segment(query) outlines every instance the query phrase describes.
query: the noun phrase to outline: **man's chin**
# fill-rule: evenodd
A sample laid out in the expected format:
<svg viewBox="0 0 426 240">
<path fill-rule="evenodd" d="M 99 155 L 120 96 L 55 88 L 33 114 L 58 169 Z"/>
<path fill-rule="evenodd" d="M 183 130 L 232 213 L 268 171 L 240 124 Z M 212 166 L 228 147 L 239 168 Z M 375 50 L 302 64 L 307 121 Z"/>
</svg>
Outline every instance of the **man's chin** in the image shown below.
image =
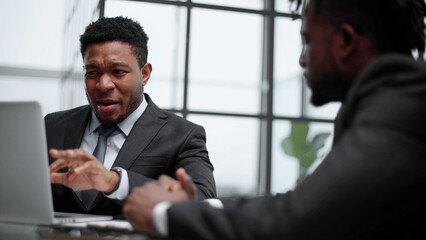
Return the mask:
<svg viewBox="0 0 426 240">
<path fill-rule="evenodd" d="M 326 104 L 331 101 L 320 95 L 312 93 L 312 95 L 310 101 L 314 106 L 318 107 L 322 106 Z"/>
<path fill-rule="evenodd" d="M 108 126 L 114 126 L 118 124 L 124 120 L 124 118 L 123 117 L 111 118 L 104 118 L 104 117 L 102 118 L 98 116 L 97 115 L 98 120 L 103 124 L 101 125 Z"/>
</svg>

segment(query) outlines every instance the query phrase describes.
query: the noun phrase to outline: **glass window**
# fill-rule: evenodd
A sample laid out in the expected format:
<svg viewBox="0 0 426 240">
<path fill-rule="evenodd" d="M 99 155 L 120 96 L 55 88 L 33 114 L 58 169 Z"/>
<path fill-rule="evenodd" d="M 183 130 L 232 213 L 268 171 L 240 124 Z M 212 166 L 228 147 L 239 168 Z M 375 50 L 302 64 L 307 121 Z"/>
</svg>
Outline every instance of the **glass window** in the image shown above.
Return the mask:
<svg viewBox="0 0 426 240">
<path fill-rule="evenodd" d="M 224 6 L 233 7 L 245 8 L 254 9 L 258 10 L 263 9 L 264 5 L 263 0 L 231 0 L 233 1 L 225 0 L 193 0 L 194 3 L 199 3 L 216 5 L 220 5 Z"/>
<path fill-rule="evenodd" d="M 279 0 L 275 1 L 275 8 L 277 12 L 291 13 L 295 12 L 300 14 L 301 12 L 302 7 L 299 7 L 298 11 L 295 11 L 297 4 L 297 0 L 295 0 L 292 2 L 291 2 L 287 0 Z"/>
<path fill-rule="evenodd" d="M 169 5 L 146 3 L 130 1 L 106 1 L 105 12 L 105 16 L 111 17 L 116 16 L 124 16 L 132 18 L 140 23 L 149 37 L 148 46 L 148 61 L 152 64 L 153 70 L 149 81 L 144 90 L 153 98 L 158 107 L 180 109 L 183 105 L 183 81 L 185 60 L 184 56 L 185 50 L 186 28 L 186 8 Z"/>
<path fill-rule="evenodd" d="M 63 26 L 65 17 L 63 9 L 64 1 L 50 0 L 26 1 L 28 0 L 18 0 L 14 1 L 0 1 L 0 29 L 1 33 L 0 56 L 0 65 L 25 67 L 35 69 L 37 68 L 49 70 L 60 70 L 62 65 L 62 38 Z"/>
<path fill-rule="evenodd" d="M 272 160 L 271 193 L 273 194 L 285 192 L 294 188 L 300 179 L 302 179 L 304 174 L 308 175 L 315 169 L 331 148 L 333 135 L 333 124 L 329 123 L 315 123 L 293 122 L 282 120 L 277 120 L 273 123 Z M 293 133 L 297 138 L 292 137 Z"/>
<path fill-rule="evenodd" d="M 214 174 L 217 186 L 218 195 L 222 197 L 241 195 L 254 195 L 257 190 L 258 159 L 259 153 L 259 134 L 260 120 L 252 118 L 216 116 L 196 115 L 192 114 L 187 116 L 189 120 L 201 125 L 205 128 L 207 137 L 207 145 L 210 159 L 214 166 Z"/>
<path fill-rule="evenodd" d="M 59 108 L 60 101 L 58 100 L 61 98 L 60 93 L 60 83 L 59 79 L 50 78 L 52 79 L 32 77 L 0 76 L 0 101 L 37 101 L 41 104 L 42 108 L 42 112 L 43 116 L 50 112 L 57 111 Z"/>
<path fill-rule="evenodd" d="M 302 96 L 301 98 L 302 88 L 302 70 L 299 64 L 299 58 L 302 47 L 300 33 L 301 21 L 282 17 L 276 19 L 275 26 L 275 30 L 274 65 L 274 98 L 273 111 L 274 115 L 279 115 L 297 117 L 301 116 Z"/>
<path fill-rule="evenodd" d="M 196 8 L 192 12 L 190 50 L 189 82 L 188 109 L 193 110 L 226 112 L 247 113 L 256 114 L 260 112 L 260 92 L 262 57 L 262 17 L 258 15 L 224 11 L 200 9 Z"/>
</svg>

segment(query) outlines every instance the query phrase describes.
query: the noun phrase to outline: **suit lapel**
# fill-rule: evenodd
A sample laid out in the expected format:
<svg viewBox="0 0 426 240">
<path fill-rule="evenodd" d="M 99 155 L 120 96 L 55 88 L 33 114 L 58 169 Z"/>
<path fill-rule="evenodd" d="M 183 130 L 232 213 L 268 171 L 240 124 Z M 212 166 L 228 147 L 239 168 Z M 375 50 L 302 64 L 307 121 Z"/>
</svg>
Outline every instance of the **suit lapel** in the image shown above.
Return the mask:
<svg viewBox="0 0 426 240">
<path fill-rule="evenodd" d="M 80 114 L 76 114 L 75 118 L 71 121 L 69 121 L 69 123 L 67 127 L 66 128 L 64 136 L 65 139 L 64 144 L 64 149 L 70 149 L 79 148 L 81 144 L 85 131 L 87 124 L 90 119 L 91 115 L 91 110 L 90 106 L 87 106 L 87 108 L 83 109 Z"/>
<path fill-rule="evenodd" d="M 65 128 L 64 139 L 64 144 L 63 149 L 72 149 L 79 148 L 81 144 L 87 124 L 90 119 L 91 115 L 91 110 L 90 106 L 86 108 L 76 114 Z M 78 205 L 84 211 L 86 208 L 77 195 L 71 188 L 66 189 L 71 192 L 74 199 L 74 203 Z"/>
<path fill-rule="evenodd" d="M 147 94 L 144 94 L 148 104 L 146 109 L 139 119 L 135 123 L 127 138 L 118 154 L 118 155 L 112 167 L 118 166 L 123 168 L 128 169 L 148 145 L 157 134 L 162 127 L 166 124 L 166 116 L 151 100 Z"/>
</svg>

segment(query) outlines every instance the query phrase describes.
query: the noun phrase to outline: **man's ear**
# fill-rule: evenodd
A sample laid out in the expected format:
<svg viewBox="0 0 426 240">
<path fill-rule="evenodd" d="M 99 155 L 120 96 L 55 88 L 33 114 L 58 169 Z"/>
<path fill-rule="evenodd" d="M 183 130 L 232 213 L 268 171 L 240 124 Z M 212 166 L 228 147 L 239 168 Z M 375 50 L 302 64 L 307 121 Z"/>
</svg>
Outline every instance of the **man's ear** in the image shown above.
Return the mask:
<svg viewBox="0 0 426 240">
<path fill-rule="evenodd" d="M 334 48 L 334 54 L 338 61 L 346 62 L 349 61 L 352 56 L 354 56 L 357 50 L 360 38 L 359 34 L 357 32 L 352 25 L 345 23 L 340 26 L 340 27 L 336 33 L 333 40 Z"/>
<path fill-rule="evenodd" d="M 150 77 L 152 70 L 152 65 L 148 62 L 146 63 L 145 63 L 141 70 L 142 76 L 142 86 L 145 86 L 147 83 Z"/>
</svg>

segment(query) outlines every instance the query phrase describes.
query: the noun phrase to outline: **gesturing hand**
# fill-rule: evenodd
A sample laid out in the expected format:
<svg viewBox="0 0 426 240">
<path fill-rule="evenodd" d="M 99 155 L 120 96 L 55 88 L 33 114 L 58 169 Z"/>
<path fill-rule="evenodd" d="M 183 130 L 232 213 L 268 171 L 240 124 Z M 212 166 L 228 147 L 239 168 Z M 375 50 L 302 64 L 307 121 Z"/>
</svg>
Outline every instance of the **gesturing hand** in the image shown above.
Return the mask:
<svg viewBox="0 0 426 240">
<path fill-rule="evenodd" d="M 160 181 L 155 181 L 144 184 L 142 187 L 135 188 L 129 196 L 126 203 L 123 208 L 123 212 L 125 213 L 126 217 L 136 231 L 144 232 L 154 234 L 159 234 L 155 226 L 153 216 L 153 209 L 155 205 L 161 202 L 165 201 L 173 203 L 178 202 L 184 201 L 189 199 L 185 191 L 181 189 L 172 192 L 163 188 L 165 187 L 158 182 Z"/>
<path fill-rule="evenodd" d="M 197 191 L 196 187 L 192 180 L 192 179 L 186 172 L 184 168 L 179 168 L 176 172 L 176 176 L 178 181 L 166 175 L 161 175 L 158 180 L 158 183 L 162 186 L 167 190 L 172 192 L 180 190 L 184 190 L 186 193 L 188 198 L 191 199 L 196 199 L 197 197 L 196 193 Z"/>
<path fill-rule="evenodd" d="M 51 149 L 49 152 L 52 158 L 58 159 L 50 165 L 50 178 L 51 182 L 61 184 L 76 189 L 82 190 L 95 189 L 102 192 L 108 193 L 112 191 L 119 180 L 119 176 L 116 172 L 107 170 L 96 157 L 80 149 L 62 150 Z M 64 173 L 57 171 L 67 166 L 68 171 Z"/>
<path fill-rule="evenodd" d="M 159 234 L 155 226 L 153 216 L 153 209 L 157 203 L 166 201 L 172 203 L 184 201 L 196 198 L 196 188 L 190 177 L 183 168 L 179 168 L 176 172 L 178 182 L 169 176 L 163 175 L 156 181 L 144 184 L 142 187 L 135 188 L 129 196 L 126 203 L 123 208 L 123 211 L 135 230 L 138 231 L 154 234 Z"/>
</svg>

